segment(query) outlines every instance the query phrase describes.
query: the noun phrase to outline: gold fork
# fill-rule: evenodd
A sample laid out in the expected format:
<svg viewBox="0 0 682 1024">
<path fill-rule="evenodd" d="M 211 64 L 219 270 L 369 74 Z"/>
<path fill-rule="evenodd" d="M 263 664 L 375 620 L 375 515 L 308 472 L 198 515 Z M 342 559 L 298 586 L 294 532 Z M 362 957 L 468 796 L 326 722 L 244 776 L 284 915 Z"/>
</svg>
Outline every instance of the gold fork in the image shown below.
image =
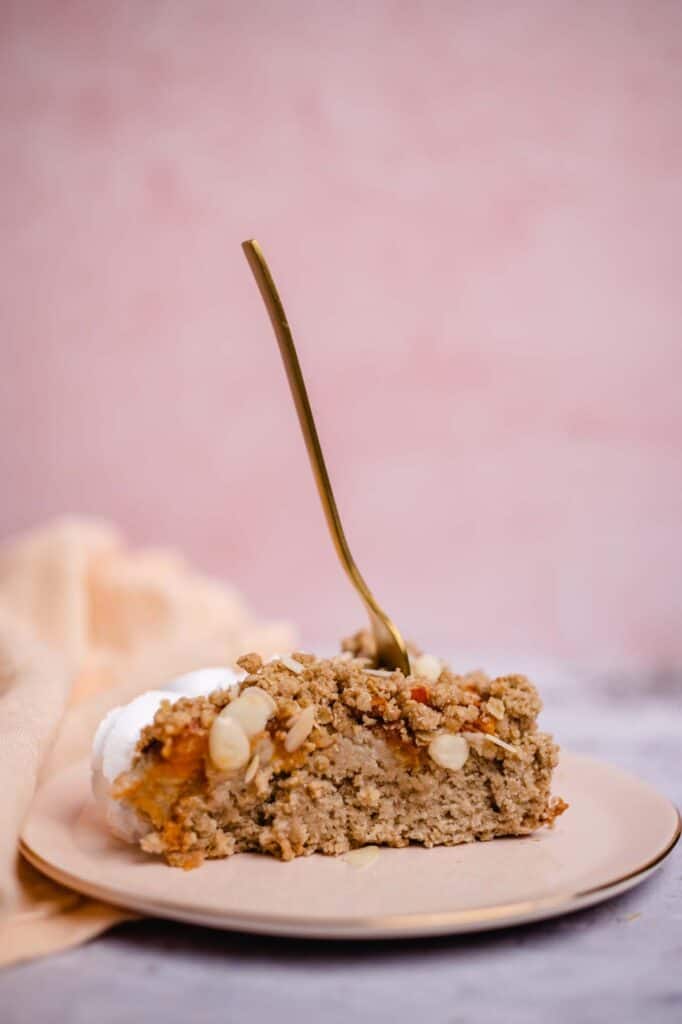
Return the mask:
<svg viewBox="0 0 682 1024">
<path fill-rule="evenodd" d="M 376 660 L 380 667 L 400 670 L 407 676 L 410 671 L 409 658 L 405 643 L 397 627 L 379 605 L 366 584 L 352 556 L 345 537 L 318 436 L 292 335 L 280 297 L 260 246 L 253 238 L 241 244 L 268 312 L 277 340 L 329 530 L 338 556 L 344 569 L 367 609 L 376 645 Z"/>
</svg>

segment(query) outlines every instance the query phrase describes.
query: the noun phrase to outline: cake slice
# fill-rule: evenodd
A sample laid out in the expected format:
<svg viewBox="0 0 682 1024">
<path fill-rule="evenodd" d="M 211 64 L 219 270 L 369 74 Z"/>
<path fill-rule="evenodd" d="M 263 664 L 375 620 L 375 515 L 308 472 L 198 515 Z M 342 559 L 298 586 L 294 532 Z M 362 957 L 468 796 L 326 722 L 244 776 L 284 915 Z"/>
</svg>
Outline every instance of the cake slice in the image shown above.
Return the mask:
<svg viewBox="0 0 682 1024">
<path fill-rule="evenodd" d="M 339 656 L 324 659 L 302 652 L 263 663 L 259 654 L 249 654 L 238 661 L 245 675 L 236 687 L 162 703 L 151 723 L 142 729 L 130 769 L 117 776 L 111 794 L 137 823 L 132 837 L 149 853 L 163 855 L 170 864 L 189 869 L 205 860 L 253 850 L 287 860 L 312 853 L 339 854 L 369 844 L 401 847 L 415 843 L 428 847 L 527 834 L 553 821 L 566 807 L 562 800 L 550 798 L 551 775 L 559 753 L 550 736 L 537 730 L 536 719 L 541 706 L 535 687 L 521 675 L 490 679 L 481 673 L 458 676 L 430 655 L 412 656 L 412 675 L 372 669 L 365 635 L 358 634 Z"/>
</svg>

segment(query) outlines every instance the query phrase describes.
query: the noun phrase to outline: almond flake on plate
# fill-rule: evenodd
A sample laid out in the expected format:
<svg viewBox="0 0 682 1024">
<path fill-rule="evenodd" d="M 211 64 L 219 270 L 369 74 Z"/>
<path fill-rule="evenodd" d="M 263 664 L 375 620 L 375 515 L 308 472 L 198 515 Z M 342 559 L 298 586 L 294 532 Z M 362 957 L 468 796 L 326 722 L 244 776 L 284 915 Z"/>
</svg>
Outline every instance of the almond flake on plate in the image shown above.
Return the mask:
<svg viewBox="0 0 682 1024">
<path fill-rule="evenodd" d="M 346 863 L 356 869 L 361 869 L 367 867 L 375 861 L 378 857 L 380 852 L 378 847 L 374 845 L 370 845 L 354 849 L 343 855 L 342 858 Z"/>
</svg>

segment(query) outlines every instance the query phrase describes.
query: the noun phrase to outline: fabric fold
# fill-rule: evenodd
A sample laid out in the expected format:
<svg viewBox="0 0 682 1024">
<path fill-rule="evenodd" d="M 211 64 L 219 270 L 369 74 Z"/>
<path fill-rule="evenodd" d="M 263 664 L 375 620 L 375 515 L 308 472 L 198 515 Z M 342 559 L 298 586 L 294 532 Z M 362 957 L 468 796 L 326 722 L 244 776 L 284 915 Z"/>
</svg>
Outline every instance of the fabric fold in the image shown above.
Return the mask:
<svg viewBox="0 0 682 1024">
<path fill-rule="evenodd" d="M 256 619 L 233 589 L 193 571 L 176 552 L 159 550 L 131 551 L 118 531 L 105 522 L 67 519 L 27 533 L 0 547 L 0 773 L 9 783 L 0 790 L 0 964 L 7 964 L 74 945 L 135 914 L 81 896 L 50 881 L 29 866 L 17 852 L 18 838 L 34 792 L 42 779 L 87 756 L 95 728 L 106 710 L 187 671 L 209 665 L 232 664 L 244 651 L 257 650 L 266 655 L 293 647 L 295 636 L 287 623 L 264 623 Z"/>
</svg>

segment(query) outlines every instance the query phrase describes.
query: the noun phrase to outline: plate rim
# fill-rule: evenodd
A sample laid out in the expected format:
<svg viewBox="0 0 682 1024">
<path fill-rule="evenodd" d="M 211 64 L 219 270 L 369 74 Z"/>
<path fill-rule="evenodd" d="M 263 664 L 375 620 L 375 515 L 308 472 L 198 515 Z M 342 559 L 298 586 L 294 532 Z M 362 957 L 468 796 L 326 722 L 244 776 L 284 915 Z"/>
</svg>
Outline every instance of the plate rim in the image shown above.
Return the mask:
<svg viewBox="0 0 682 1024">
<path fill-rule="evenodd" d="M 104 884 L 97 885 L 52 864 L 33 849 L 22 834 L 19 840 L 19 851 L 35 868 L 59 883 L 84 895 L 123 908 L 162 918 L 198 924 L 218 929 L 263 934 L 332 939 L 415 937 L 508 927 L 579 910 L 628 890 L 656 871 L 675 848 L 682 835 L 682 816 L 674 803 L 647 782 L 605 761 L 583 754 L 570 754 L 572 758 L 588 761 L 614 770 L 648 788 L 667 804 L 673 815 L 673 831 L 664 846 L 644 863 L 626 873 L 584 890 L 470 909 L 429 912 L 418 911 L 361 918 L 328 917 L 323 920 L 297 915 L 215 911 L 210 908 L 192 908 L 169 900 L 159 901 L 135 897 L 129 901 L 125 894 Z M 66 767 L 63 772 L 76 770 L 77 763 Z M 24 828 L 30 819 L 29 811 Z"/>
</svg>

